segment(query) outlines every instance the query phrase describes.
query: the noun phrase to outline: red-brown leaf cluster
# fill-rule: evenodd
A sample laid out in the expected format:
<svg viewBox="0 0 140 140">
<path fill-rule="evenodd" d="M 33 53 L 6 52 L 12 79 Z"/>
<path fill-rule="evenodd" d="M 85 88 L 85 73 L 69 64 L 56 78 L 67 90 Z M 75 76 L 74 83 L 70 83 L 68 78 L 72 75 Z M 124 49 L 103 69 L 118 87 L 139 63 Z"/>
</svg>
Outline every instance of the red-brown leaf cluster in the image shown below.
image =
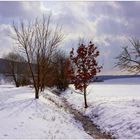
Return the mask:
<svg viewBox="0 0 140 140">
<path fill-rule="evenodd" d="M 87 45 L 87 46 L 83 44 L 80 44 L 77 50 L 77 54 L 75 55 L 74 56 L 74 51 L 73 47 L 70 53 L 70 60 L 68 61 L 69 65 L 69 68 L 68 73 L 70 81 L 75 85 L 75 88 L 80 90 L 83 91 L 83 89 L 87 87 L 88 85 L 89 80 L 95 76 L 98 72 L 100 72 L 101 67 L 99 67 L 97 62 L 96 59 L 99 55 L 99 51 L 98 51 L 96 46 L 91 42 Z"/>
</svg>

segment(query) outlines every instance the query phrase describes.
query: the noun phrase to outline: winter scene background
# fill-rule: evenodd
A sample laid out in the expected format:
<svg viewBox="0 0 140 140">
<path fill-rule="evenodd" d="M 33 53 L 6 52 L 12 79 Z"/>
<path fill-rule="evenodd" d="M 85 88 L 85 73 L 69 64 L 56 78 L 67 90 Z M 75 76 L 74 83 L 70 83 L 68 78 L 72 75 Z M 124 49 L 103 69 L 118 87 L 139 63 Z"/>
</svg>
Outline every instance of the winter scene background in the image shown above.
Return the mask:
<svg viewBox="0 0 140 140">
<path fill-rule="evenodd" d="M 9 1 L 0 1 L 0 93 L 0 139 L 140 139 L 140 45 L 140 34 L 139 30 L 140 18 L 140 1 L 130 1 L 98 2 L 92 1 L 88 2 L 72 1 Z"/>
</svg>

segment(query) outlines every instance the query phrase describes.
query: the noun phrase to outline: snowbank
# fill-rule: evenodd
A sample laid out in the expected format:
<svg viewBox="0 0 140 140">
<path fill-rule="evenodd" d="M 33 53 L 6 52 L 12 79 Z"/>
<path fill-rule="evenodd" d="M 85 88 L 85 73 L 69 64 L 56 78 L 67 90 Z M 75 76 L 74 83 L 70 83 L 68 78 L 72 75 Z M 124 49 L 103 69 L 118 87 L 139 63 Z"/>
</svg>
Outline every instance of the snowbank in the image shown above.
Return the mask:
<svg viewBox="0 0 140 140">
<path fill-rule="evenodd" d="M 140 138 L 140 88 L 139 83 L 140 85 L 140 80 L 136 78 L 135 79 L 129 78 L 124 78 L 126 79 L 108 80 L 107 82 L 103 83 L 98 83 L 92 84 L 88 87 L 87 91 L 88 93 L 87 97 L 88 105 L 89 105 L 88 109 L 84 109 L 84 100 L 83 95 L 80 94 L 79 91 L 75 91 L 73 86 L 71 85 L 69 89 L 61 95 L 65 97 L 70 104 L 72 104 L 73 108 L 75 108 L 81 112 L 85 115 L 89 116 L 96 125 L 104 132 L 108 132 L 112 134 L 115 138 L 126 138 L 124 139 L 132 138 L 130 139 Z"/>
<path fill-rule="evenodd" d="M 73 119 L 73 116 L 67 113 L 62 109 L 58 108 L 53 103 L 48 100 L 46 100 L 42 97 L 41 96 L 39 100 L 35 100 L 33 90 L 27 87 L 15 88 L 14 86 L 10 85 L 0 85 L 0 139 L 4 139 L 2 138 L 9 139 L 31 139 L 35 138 L 40 139 L 52 139 L 56 138 L 59 139 L 63 138 L 70 139 L 74 139 L 78 138 L 81 139 L 88 138 L 92 138 L 87 134 L 86 134 L 80 124 Z"/>
</svg>

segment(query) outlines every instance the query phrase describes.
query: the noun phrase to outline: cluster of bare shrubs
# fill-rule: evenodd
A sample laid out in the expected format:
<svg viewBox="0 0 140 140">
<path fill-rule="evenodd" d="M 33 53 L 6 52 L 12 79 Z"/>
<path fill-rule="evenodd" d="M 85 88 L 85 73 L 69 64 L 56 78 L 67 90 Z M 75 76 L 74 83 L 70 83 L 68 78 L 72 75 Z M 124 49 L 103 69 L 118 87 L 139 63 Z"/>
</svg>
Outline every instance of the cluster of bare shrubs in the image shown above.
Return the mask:
<svg viewBox="0 0 140 140">
<path fill-rule="evenodd" d="M 44 76 L 44 80 L 43 85 L 41 90 L 43 91 L 45 87 L 52 87 L 56 86 L 57 88 L 57 89 L 61 90 L 61 91 L 66 89 L 68 86 L 68 81 L 67 76 L 65 72 L 67 68 L 67 59 L 68 59 L 65 54 L 65 52 L 59 50 L 59 51 L 54 52 L 54 53 L 49 65 L 46 68 L 46 75 Z M 28 62 L 18 53 L 13 52 L 9 52 L 8 54 L 4 56 L 4 60 L 5 58 L 7 60 L 5 72 L 8 73 L 13 80 L 16 86 L 16 87 L 29 85 L 33 84 L 31 75 L 30 70 L 28 64 Z M 32 67 L 35 74 L 37 71 L 37 66 L 36 64 L 32 64 Z M 43 77 L 42 72 L 40 75 L 40 78 Z"/>
<path fill-rule="evenodd" d="M 5 74 L 6 72 L 9 76 L 10 77 L 12 78 L 16 86 L 16 87 L 23 86 L 31 84 L 29 76 L 29 69 L 28 69 L 26 60 L 19 54 L 14 52 L 9 52 L 8 54 L 4 56 L 4 59 L 7 60 L 5 66 Z"/>
<path fill-rule="evenodd" d="M 61 91 L 65 90 L 68 86 L 68 82 L 67 67 L 67 61 L 68 59 L 63 51 L 57 51 L 54 56 L 52 60 L 52 62 L 50 66 L 50 72 L 48 76 L 48 79 L 51 79 L 52 76 L 52 79 L 49 84 L 51 84 L 47 86 L 54 86 L 54 84 L 57 88 L 58 89 Z"/>
</svg>

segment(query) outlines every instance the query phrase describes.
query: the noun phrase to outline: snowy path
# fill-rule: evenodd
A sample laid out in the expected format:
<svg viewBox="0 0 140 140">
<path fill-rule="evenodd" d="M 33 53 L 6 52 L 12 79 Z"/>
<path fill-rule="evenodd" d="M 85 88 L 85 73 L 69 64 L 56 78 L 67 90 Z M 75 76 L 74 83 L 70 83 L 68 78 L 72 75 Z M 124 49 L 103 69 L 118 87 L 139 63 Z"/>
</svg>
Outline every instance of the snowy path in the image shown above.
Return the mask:
<svg viewBox="0 0 140 140">
<path fill-rule="evenodd" d="M 26 138 L 31 139 L 36 138 L 40 139 L 44 138 L 44 139 L 48 138 L 52 139 L 56 138 L 60 139 L 61 138 L 68 138 L 66 139 L 73 138 L 78 138 L 80 139 L 89 138 L 91 139 L 92 137 L 85 133 L 80 123 L 76 122 L 71 115 L 67 113 L 61 108 L 57 108 L 55 104 L 52 104 L 49 100 L 45 100 L 42 96 L 39 100 L 35 100 L 34 97 L 33 90 L 27 87 L 16 88 L 10 85 L 0 85 L 0 139 L 6 138 L 7 139 L 11 138 L 14 139 Z"/>
<path fill-rule="evenodd" d="M 87 133 L 94 138 L 99 139 L 111 139 L 111 136 L 108 135 L 104 133 L 100 133 L 102 132 L 97 128 L 97 126 L 93 124 L 93 123 L 89 117 L 85 116 L 77 110 L 73 108 L 72 107 L 67 101 L 65 98 L 57 97 L 55 93 L 55 92 L 59 93 L 56 91 L 51 90 L 51 92 L 46 91 L 48 92 L 44 93 L 43 97 L 44 96 L 47 100 L 48 99 L 54 103 L 60 108 L 64 108 L 66 112 L 68 112 L 74 115 L 75 120 L 79 121 L 82 125 L 86 133 Z M 54 92 L 54 95 L 50 94 Z"/>
</svg>

